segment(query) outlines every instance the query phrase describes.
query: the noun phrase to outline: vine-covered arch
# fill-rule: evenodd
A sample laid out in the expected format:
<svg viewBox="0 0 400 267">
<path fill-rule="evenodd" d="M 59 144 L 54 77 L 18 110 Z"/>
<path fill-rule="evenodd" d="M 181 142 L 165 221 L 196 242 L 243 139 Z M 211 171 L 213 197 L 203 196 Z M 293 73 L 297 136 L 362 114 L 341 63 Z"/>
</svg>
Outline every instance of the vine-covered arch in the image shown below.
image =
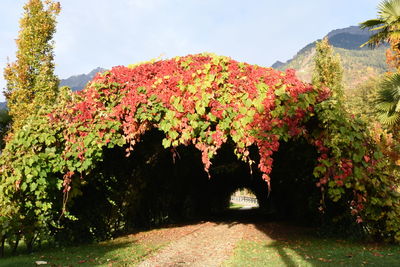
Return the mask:
<svg viewBox="0 0 400 267">
<path fill-rule="evenodd" d="M 301 137 L 317 148 L 318 153 L 317 164 L 313 172 L 316 185 L 321 188 L 322 195 L 336 201 L 342 200 L 357 222 L 367 225 L 370 231 L 392 238 L 400 239 L 398 182 L 389 170 L 390 163 L 383 155 L 361 122 L 353 121 L 343 112 L 335 99 L 331 99 L 329 88 L 316 88 L 297 79 L 293 70 L 281 71 L 238 62 L 226 57 L 209 54 L 200 54 L 128 66 L 119 66 L 96 76 L 83 91 L 77 93 L 61 92 L 58 101 L 54 106 L 43 109 L 40 114 L 30 117 L 22 129 L 12 134 L 1 157 L 1 171 L 0 198 L 2 237 L 7 238 L 20 234 L 30 241 L 37 232 L 47 232 L 50 228 L 59 226 L 60 208 L 63 216 L 74 217 L 67 212 L 68 201 L 81 193 L 80 189 L 86 178 L 103 159 L 103 153 L 107 148 L 125 147 L 127 156 L 135 152 L 135 147 L 145 133 L 156 128 L 164 134 L 162 145 L 173 152 L 179 146 L 192 145 L 200 151 L 204 169 L 207 173 L 213 157 L 221 146 L 229 140 L 233 142 L 237 157 L 260 171 L 264 180 L 269 184 L 273 153 L 279 149 L 279 142 Z M 249 147 L 256 147 L 259 159 L 256 165 L 250 154 Z"/>
</svg>

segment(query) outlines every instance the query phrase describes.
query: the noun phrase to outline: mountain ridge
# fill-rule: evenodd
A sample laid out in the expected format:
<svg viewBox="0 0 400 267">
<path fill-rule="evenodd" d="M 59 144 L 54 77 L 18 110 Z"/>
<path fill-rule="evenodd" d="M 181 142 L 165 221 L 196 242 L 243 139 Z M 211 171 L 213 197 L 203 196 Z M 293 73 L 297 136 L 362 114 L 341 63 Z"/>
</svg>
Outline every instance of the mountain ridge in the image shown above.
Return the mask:
<svg viewBox="0 0 400 267">
<path fill-rule="evenodd" d="M 96 74 L 100 72 L 105 72 L 103 71 L 107 70 L 101 67 L 98 67 L 86 74 L 73 75 L 65 79 L 61 79 L 60 82 L 60 86 L 66 86 L 70 87 L 72 91 L 79 91 L 83 89 L 89 81 L 90 81 L 94 78 Z"/>
<path fill-rule="evenodd" d="M 355 88 L 357 85 L 373 76 L 386 72 L 388 69 L 385 54 L 388 46 L 384 45 L 375 49 L 371 49 L 368 47 L 359 47 L 369 39 L 371 32 L 360 29 L 358 26 L 351 26 L 346 28 L 332 30 L 324 37 L 328 37 L 330 43 L 333 47 L 335 52 L 340 55 L 344 72 L 343 83 L 346 88 Z M 281 70 L 289 68 L 295 69 L 299 78 L 307 82 L 311 81 L 312 72 L 314 64 L 315 46 L 320 39 L 306 45 L 296 53 L 293 57 L 285 62 L 277 61 L 271 67 Z"/>
<path fill-rule="evenodd" d="M 330 44 L 334 47 L 338 48 L 342 48 L 352 50 L 368 50 L 367 46 L 363 47 L 359 47 L 366 42 L 372 34 L 371 32 L 362 29 L 357 26 L 348 26 L 350 27 L 337 29 L 330 31 L 327 35 L 323 36 L 328 38 Z M 278 67 L 282 66 L 281 63 L 286 64 L 290 63 L 297 55 L 305 52 L 315 47 L 316 43 L 322 39 L 318 39 L 310 43 L 305 46 L 298 51 L 295 56 L 288 60 L 284 62 L 278 60 L 270 67 Z"/>
</svg>

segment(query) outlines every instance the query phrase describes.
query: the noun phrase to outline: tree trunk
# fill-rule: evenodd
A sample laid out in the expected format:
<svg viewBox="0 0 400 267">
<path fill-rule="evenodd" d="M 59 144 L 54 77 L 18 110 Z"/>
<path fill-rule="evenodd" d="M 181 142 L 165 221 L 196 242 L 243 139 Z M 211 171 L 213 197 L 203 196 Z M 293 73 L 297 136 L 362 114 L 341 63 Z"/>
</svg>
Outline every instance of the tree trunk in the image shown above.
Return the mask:
<svg viewBox="0 0 400 267">
<path fill-rule="evenodd" d="M 30 240 L 26 240 L 27 244 L 26 242 L 27 251 L 28 253 L 32 252 L 33 248 L 34 239 L 33 236 Z"/>
<path fill-rule="evenodd" d="M 36 234 L 33 234 L 31 238 L 26 240 L 27 242 L 26 247 L 27 245 L 27 250 L 29 253 L 33 251 L 34 244 L 37 236 Z"/>
<path fill-rule="evenodd" d="M 0 250 L 0 258 L 4 257 L 4 252 L 6 237 L 4 236 L 3 235 L 1 239 Z"/>
<path fill-rule="evenodd" d="M 17 233 L 16 238 L 14 245 L 12 249 L 12 254 L 16 254 L 20 239 L 20 234 L 18 234 Z"/>
</svg>

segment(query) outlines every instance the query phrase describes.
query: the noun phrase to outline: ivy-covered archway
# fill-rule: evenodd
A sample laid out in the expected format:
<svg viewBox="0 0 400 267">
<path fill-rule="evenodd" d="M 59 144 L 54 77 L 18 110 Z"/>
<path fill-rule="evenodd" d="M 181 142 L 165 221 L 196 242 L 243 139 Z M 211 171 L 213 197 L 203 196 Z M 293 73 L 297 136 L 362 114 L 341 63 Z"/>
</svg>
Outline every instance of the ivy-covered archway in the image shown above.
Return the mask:
<svg viewBox="0 0 400 267">
<path fill-rule="evenodd" d="M 162 146 L 174 155 L 179 146 L 194 146 L 200 153 L 205 172 L 209 174 L 211 160 L 221 146 L 231 140 L 236 157 L 249 165 L 250 170 L 257 169 L 271 191 L 270 175 L 273 164 L 272 154 L 278 150 L 280 142 L 286 142 L 301 137 L 314 147 L 318 153 L 313 174 L 314 183 L 321 191 L 321 199 L 328 198 L 335 202 L 342 201 L 347 208 L 346 213 L 351 214 L 357 222 L 364 225 L 372 233 L 392 239 L 400 240 L 398 178 L 393 175 L 391 162 L 383 156 L 364 125 L 345 113 L 335 99 L 330 98 L 329 88 L 316 88 L 297 79 L 293 70 L 282 72 L 272 69 L 238 62 L 226 57 L 209 54 L 199 54 L 139 64 L 126 67 L 118 66 L 95 77 L 81 93 L 60 92 L 58 103 L 29 118 L 21 130 L 11 135 L 1 157 L 0 220 L 2 239 L 16 240 L 23 236 L 28 243 L 33 242 L 38 234 L 45 235 L 61 226 L 63 217 L 74 219 L 67 206 L 82 193 L 82 187 L 104 157 L 107 149 L 123 147 L 127 156 L 135 153 L 135 148 L 144 134 L 153 129 L 163 132 Z M 257 163 L 251 156 L 251 148 L 256 149 L 258 159 Z M 325 209 L 323 200 L 319 209 Z"/>
</svg>

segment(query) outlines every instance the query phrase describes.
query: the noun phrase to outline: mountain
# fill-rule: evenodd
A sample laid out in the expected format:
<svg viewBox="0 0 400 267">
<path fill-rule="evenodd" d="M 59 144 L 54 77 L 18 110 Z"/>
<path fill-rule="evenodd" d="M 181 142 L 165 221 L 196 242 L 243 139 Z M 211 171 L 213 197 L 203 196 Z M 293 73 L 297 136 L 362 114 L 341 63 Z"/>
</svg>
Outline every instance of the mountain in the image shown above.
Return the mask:
<svg viewBox="0 0 400 267">
<path fill-rule="evenodd" d="M 0 102 L 0 110 L 7 109 L 7 103 L 5 102 Z"/>
<path fill-rule="evenodd" d="M 66 86 L 70 87 L 72 91 L 77 91 L 81 90 L 85 87 L 87 83 L 93 79 L 98 72 L 104 72 L 106 69 L 99 67 L 86 74 L 75 75 L 65 79 L 61 79 L 60 82 L 60 86 Z"/>
<path fill-rule="evenodd" d="M 373 49 L 366 47 L 359 47 L 368 40 L 371 34 L 369 31 L 362 30 L 357 26 L 352 26 L 347 28 L 339 29 L 329 32 L 326 36 L 336 52 L 340 55 L 344 71 L 343 82 L 345 87 L 351 89 L 370 77 L 378 75 L 387 71 L 386 57 L 385 56 L 387 46 L 383 46 Z M 315 54 L 315 47 L 317 40 L 307 45 L 303 48 L 291 59 L 286 62 L 277 61 L 271 67 L 281 70 L 292 68 L 297 70 L 297 76 L 304 81 L 310 82 L 314 65 L 313 59 Z"/>
</svg>

